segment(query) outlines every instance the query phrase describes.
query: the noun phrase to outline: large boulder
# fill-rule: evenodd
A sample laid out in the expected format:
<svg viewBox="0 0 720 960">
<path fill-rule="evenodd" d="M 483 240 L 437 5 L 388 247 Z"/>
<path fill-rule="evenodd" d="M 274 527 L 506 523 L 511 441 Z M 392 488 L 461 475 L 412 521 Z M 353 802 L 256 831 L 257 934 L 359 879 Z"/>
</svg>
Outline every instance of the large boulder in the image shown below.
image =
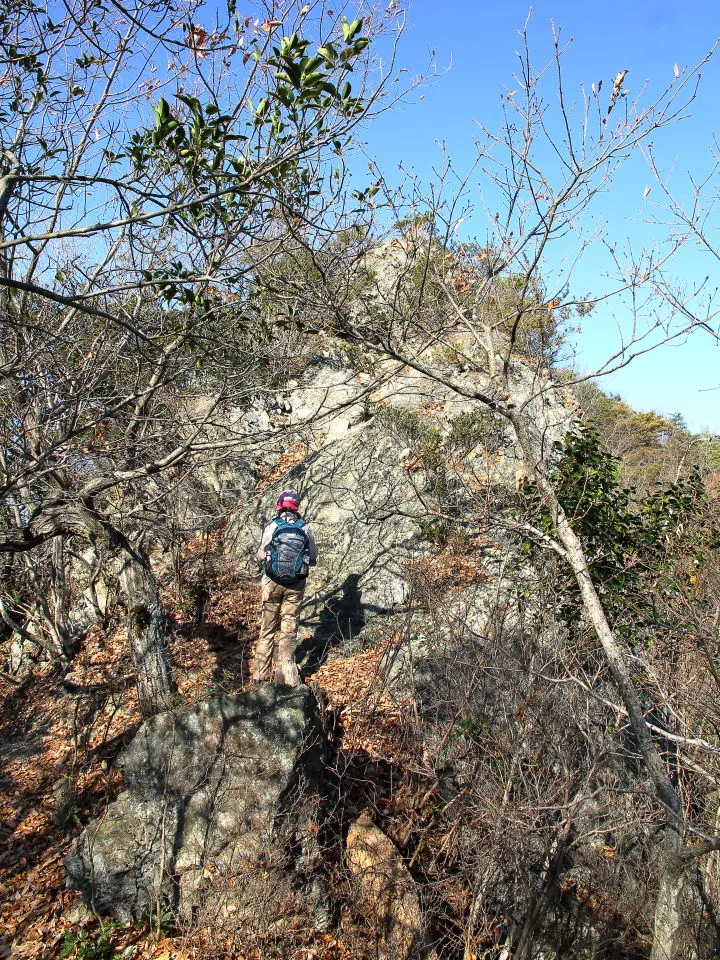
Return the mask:
<svg viewBox="0 0 720 960">
<path fill-rule="evenodd" d="M 187 709 L 162 714 L 145 722 L 120 761 L 124 776 L 124 790 L 103 817 L 91 823 L 77 840 L 66 860 L 68 883 L 98 912 L 125 921 L 170 908 L 175 914 L 210 923 L 233 915 L 238 925 L 257 924 L 265 927 L 322 912 L 324 906 L 316 838 L 319 794 L 324 763 L 325 738 L 314 698 L 308 687 L 290 688 L 268 684 L 258 689 L 228 697 L 209 700 Z"/>
<path fill-rule="evenodd" d="M 468 396 L 474 391 L 491 389 L 486 376 L 442 368 L 448 379 L 457 383 L 459 392 L 429 376 L 384 360 L 375 360 L 375 375 L 353 368 L 353 357 L 334 346 L 318 365 L 310 365 L 301 379 L 287 383 L 288 410 L 276 415 L 277 437 L 305 451 L 287 471 L 270 470 L 273 481 L 254 497 L 240 500 L 225 535 L 226 550 L 248 559 L 251 570 L 262 524 L 272 516 L 275 497 L 286 486 L 296 487 L 303 497 L 303 511 L 312 527 L 320 548 L 320 563 L 308 581 L 305 617 L 311 622 L 324 616 L 337 621 L 345 638 L 375 614 L 390 612 L 408 600 L 407 562 L 436 550 L 438 518 L 471 515 L 478 502 L 485 502 L 489 495 L 506 497 L 527 469 L 508 424 Z M 558 387 L 543 380 L 539 373 L 518 362 L 513 365 L 511 378 L 519 403 L 530 409 L 537 420 L 538 446 L 548 457 L 573 422 Z"/>
<path fill-rule="evenodd" d="M 372 419 L 344 422 L 343 430 L 336 433 L 337 422 L 326 442 L 265 491 L 260 499 L 235 513 L 225 537 L 226 546 L 237 555 L 249 558 L 252 567 L 262 525 L 273 513 L 273 504 L 283 486 L 293 486 L 301 492 L 304 512 L 319 545 L 320 563 L 309 575 L 304 615 L 306 625 L 321 643 L 334 634 L 339 639 L 355 635 L 366 621 L 379 613 L 386 613 L 407 602 L 408 592 L 405 564 L 428 550 L 422 533 L 427 511 L 417 494 L 424 481 L 402 470 L 403 457 L 408 455 L 407 442 L 380 428 Z"/>
</svg>

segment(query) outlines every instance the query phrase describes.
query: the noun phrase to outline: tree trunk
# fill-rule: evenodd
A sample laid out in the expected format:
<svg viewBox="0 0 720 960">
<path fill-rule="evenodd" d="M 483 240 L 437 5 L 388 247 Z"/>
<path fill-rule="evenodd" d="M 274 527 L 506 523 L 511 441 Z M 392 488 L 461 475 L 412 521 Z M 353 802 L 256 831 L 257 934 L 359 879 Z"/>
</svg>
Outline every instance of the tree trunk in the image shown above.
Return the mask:
<svg viewBox="0 0 720 960">
<path fill-rule="evenodd" d="M 67 580 L 66 562 L 64 537 L 59 535 L 53 538 L 52 551 L 52 584 L 53 604 L 52 619 L 54 639 L 58 646 L 60 655 L 68 661 L 72 658 L 73 650 L 70 627 L 70 607 L 69 586 Z"/>
<path fill-rule="evenodd" d="M 553 521 L 554 536 L 546 539 L 564 558 L 571 568 L 580 592 L 582 606 L 595 632 L 622 700 L 645 767 L 665 816 L 665 845 L 657 905 L 652 960 L 680 960 L 679 949 L 681 910 L 685 878 L 685 820 L 681 800 L 654 741 L 632 678 L 629 653 L 612 629 L 592 578 L 584 546 L 570 524 L 548 471 L 546 432 L 538 428 L 539 439 L 535 440 L 528 424 L 533 411 L 528 401 L 507 405 L 493 398 L 502 393 L 507 400 L 514 392 L 510 380 L 510 357 L 508 353 L 502 373 L 497 370 L 496 356 L 502 356 L 502 351 L 495 350 L 497 328 L 491 324 L 485 327 L 490 372 L 499 378 L 492 395 L 458 386 L 451 379 L 402 352 L 386 347 L 389 356 L 444 384 L 459 395 L 476 400 L 503 418 L 511 425 L 524 457 L 527 471 L 534 480 Z"/>
<path fill-rule="evenodd" d="M 555 842 L 555 848 L 549 856 L 547 866 L 544 870 L 540 888 L 530 903 L 522 930 L 514 951 L 513 960 L 527 960 L 532 956 L 535 937 L 546 917 L 554 895 L 556 894 L 567 850 L 567 846 L 574 820 L 568 816 L 560 826 Z"/>
<path fill-rule="evenodd" d="M 678 950 L 681 919 L 681 906 L 685 874 L 683 861 L 679 854 L 684 842 L 685 822 L 681 799 L 673 784 L 653 739 L 633 680 L 627 651 L 612 629 L 592 579 L 584 547 L 567 518 L 551 480 L 547 477 L 542 456 L 536 454 L 524 423 L 518 415 L 511 415 L 511 421 L 527 463 L 553 519 L 556 536 L 563 549 L 579 589 L 584 610 L 593 627 L 626 710 L 632 731 L 657 797 L 663 807 L 666 819 L 664 856 L 655 914 L 651 960 L 681 960 Z"/>
<path fill-rule="evenodd" d="M 681 858 L 671 851 L 667 851 L 663 866 L 655 908 L 651 960 L 685 960 L 687 952 L 683 947 L 680 936 L 682 923 L 681 906 L 686 879 L 684 864 Z"/>
<path fill-rule="evenodd" d="M 140 708 L 145 717 L 171 709 L 176 688 L 171 669 L 167 644 L 165 615 L 146 553 L 141 546 L 127 544 L 123 551 L 123 561 L 120 573 L 120 581 L 127 609 L 127 630 L 134 663 Z"/>
</svg>

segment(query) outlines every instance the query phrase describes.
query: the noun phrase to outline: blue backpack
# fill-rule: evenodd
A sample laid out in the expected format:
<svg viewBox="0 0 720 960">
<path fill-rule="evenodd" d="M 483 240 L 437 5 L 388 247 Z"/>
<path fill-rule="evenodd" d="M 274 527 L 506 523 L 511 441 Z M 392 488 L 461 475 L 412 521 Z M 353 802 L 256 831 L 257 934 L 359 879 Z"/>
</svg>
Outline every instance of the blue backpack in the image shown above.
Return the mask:
<svg viewBox="0 0 720 960">
<path fill-rule="evenodd" d="M 275 520 L 276 528 L 273 534 L 269 550 L 269 556 L 265 566 L 265 572 L 274 582 L 284 586 L 294 586 L 307 577 L 308 569 L 308 539 L 304 529 L 305 521 L 299 518 L 294 521 L 288 521 L 278 516 Z"/>
</svg>

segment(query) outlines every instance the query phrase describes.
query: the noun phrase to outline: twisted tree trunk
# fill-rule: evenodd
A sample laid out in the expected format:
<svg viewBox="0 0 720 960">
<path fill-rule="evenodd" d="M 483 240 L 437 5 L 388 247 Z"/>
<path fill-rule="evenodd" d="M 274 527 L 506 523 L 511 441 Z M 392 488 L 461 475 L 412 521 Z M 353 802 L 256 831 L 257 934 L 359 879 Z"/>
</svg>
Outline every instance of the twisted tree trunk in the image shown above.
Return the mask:
<svg viewBox="0 0 720 960">
<path fill-rule="evenodd" d="M 72 657 L 74 650 L 71 636 L 70 619 L 70 596 L 66 564 L 65 541 L 62 535 L 53 537 L 52 548 L 52 587 L 53 603 L 52 618 L 53 636 L 58 648 L 58 652 L 62 659 L 69 661 Z"/>
<path fill-rule="evenodd" d="M 651 960 L 680 960 L 688 955 L 681 942 L 682 922 L 681 908 L 686 882 L 685 861 L 677 854 L 681 844 L 679 840 L 675 843 L 667 843 L 654 914 L 653 937 Z"/>
<path fill-rule="evenodd" d="M 126 542 L 123 548 L 120 581 L 127 610 L 127 631 L 135 669 L 140 708 L 144 716 L 150 716 L 171 709 L 176 688 L 172 673 L 167 645 L 167 627 L 165 614 L 146 552 L 139 543 L 133 544 Z"/>
</svg>

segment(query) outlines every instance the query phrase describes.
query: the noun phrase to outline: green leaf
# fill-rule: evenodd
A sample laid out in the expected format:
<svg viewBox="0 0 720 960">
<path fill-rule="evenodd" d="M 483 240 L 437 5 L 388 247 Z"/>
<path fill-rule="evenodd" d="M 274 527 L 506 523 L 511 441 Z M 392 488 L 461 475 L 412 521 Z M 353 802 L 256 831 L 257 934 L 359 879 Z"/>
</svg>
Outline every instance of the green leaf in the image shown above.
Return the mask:
<svg viewBox="0 0 720 960">
<path fill-rule="evenodd" d="M 180 93 L 176 93 L 176 98 L 185 104 L 189 107 L 194 117 L 200 117 L 202 114 L 201 104 L 197 98 L 192 96 Z"/>
<path fill-rule="evenodd" d="M 363 19 L 357 19 L 351 23 L 348 23 L 347 18 L 343 15 L 342 22 L 342 29 L 345 42 L 349 44 L 361 29 L 363 24 Z"/>
<path fill-rule="evenodd" d="M 324 74 L 316 72 L 311 74 L 307 74 L 303 76 L 303 85 L 306 87 L 311 87 L 315 85 L 323 78 Z"/>
<path fill-rule="evenodd" d="M 164 98 L 160 98 L 156 106 L 153 111 L 156 117 L 158 124 L 164 123 L 170 117 L 170 111 L 168 103 Z"/>
<path fill-rule="evenodd" d="M 326 62 L 325 58 L 322 56 L 318 56 L 311 58 L 305 58 L 302 64 L 302 72 L 306 75 L 313 74 L 322 64 Z"/>
<path fill-rule="evenodd" d="M 288 80 L 294 87 L 299 88 L 302 84 L 302 78 L 300 70 L 298 66 L 290 60 L 286 60 L 284 63 L 285 73 Z"/>
<path fill-rule="evenodd" d="M 332 66 L 336 62 L 338 55 L 336 50 L 332 44 L 327 44 L 317 49 L 317 54 Z"/>
</svg>

